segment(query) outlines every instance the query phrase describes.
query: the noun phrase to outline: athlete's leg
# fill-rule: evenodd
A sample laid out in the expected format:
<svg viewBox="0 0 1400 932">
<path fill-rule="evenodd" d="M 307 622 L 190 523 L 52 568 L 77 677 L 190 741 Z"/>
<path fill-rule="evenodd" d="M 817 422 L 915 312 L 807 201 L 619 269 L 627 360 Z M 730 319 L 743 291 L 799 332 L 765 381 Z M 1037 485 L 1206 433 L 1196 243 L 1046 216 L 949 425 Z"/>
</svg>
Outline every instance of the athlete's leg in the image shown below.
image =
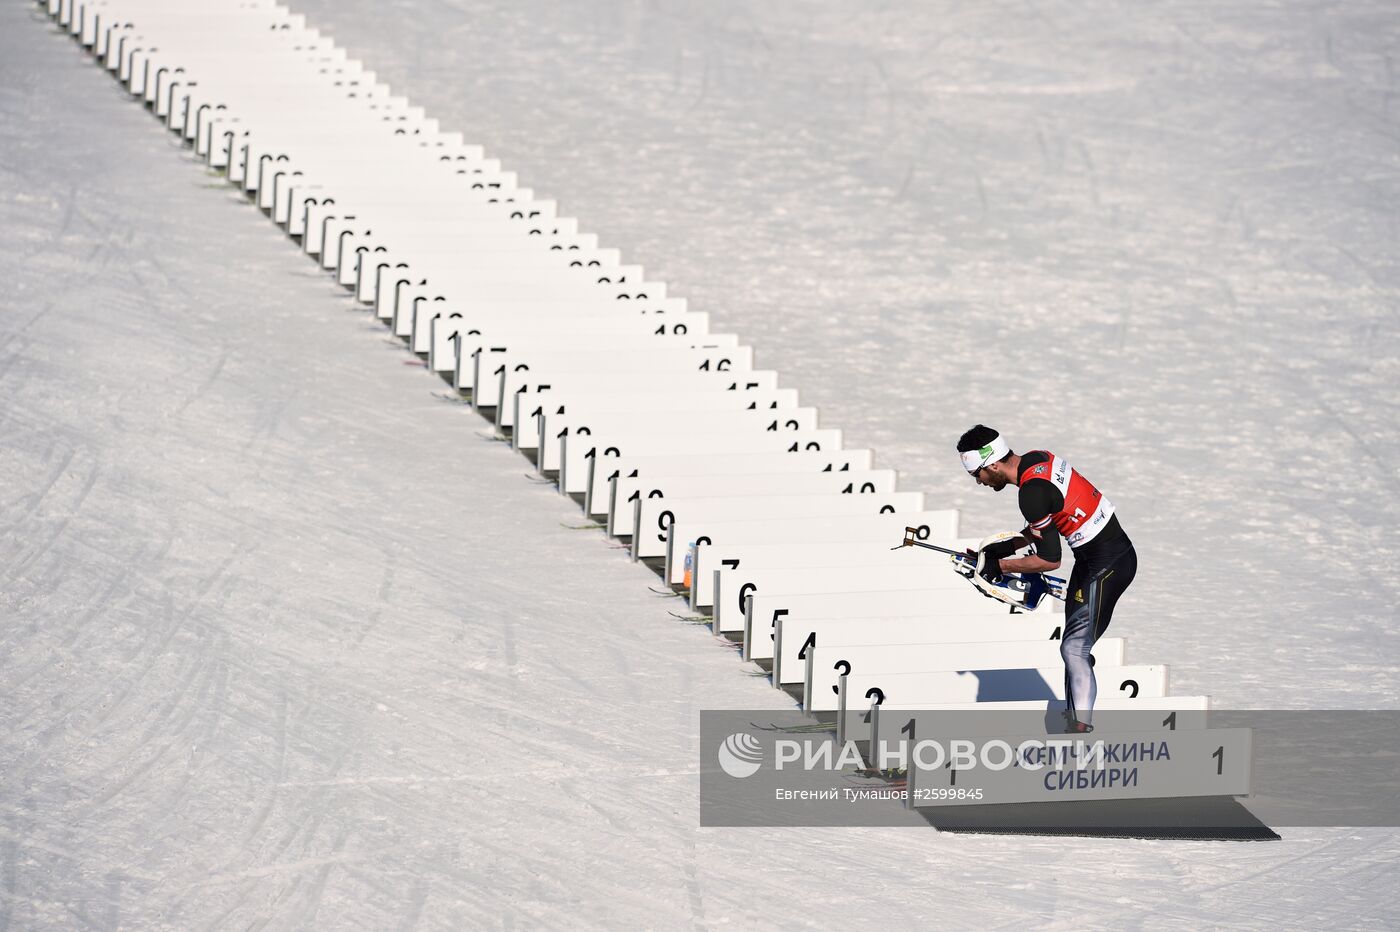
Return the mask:
<svg viewBox="0 0 1400 932">
<path fill-rule="evenodd" d="M 1093 707 L 1095 688 L 1093 670 L 1089 660 L 1092 644 L 1094 610 L 1091 599 L 1093 592 L 1092 577 L 1076 563 L 1066 589 L 1066 615 L 1062 636 L 1060 651 L 1065 667 L 1065 692 L 1066 708 L 1072 722 L 1076 718 L 1087 723 Z"/>
<path fill-rule="evenodd" d="M 1114 609 L 1120 597 L 1136 577 L 1137 562 L 1135 550 L 1131 546 L 1125 553 L 1119 556 L 1107 570 L 1099 575 L 1099 599 L 1094 636 L 1095 642 L 1101 637 L 1111 621 Z"/>
<path fill-rule="evenodd" d="M 1060 654 L 1065 662 L 1067 708 L 1079 722 L 1090 725 L 1097 696 L 1097 685 L 1090 657 L 1093 646 L 1109 625 L 1118 599 L 1136 575 L 1136 552 L 1130 548 L 1106 567 L 1085 580 L 1076 566 L 1066 594 L 1068 607 Z"/>
</svg>

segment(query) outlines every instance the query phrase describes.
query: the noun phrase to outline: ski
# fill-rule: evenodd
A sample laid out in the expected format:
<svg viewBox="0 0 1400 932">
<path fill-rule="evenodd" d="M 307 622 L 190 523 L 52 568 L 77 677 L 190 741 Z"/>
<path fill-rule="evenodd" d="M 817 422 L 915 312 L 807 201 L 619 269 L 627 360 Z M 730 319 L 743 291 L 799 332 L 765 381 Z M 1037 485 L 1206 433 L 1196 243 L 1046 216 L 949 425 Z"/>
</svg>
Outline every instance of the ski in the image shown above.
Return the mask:
<svg viewBox="0 0 1400 932">
<path fill-rule="evenodd" d="M 849 777 L 845 782 L 850 785 L 862 788 L 876 793 L 899 792 L 907 790 L 907 780 L 900 780 L 871 784 L 867 777 Z M 880 799 L 887 797 L 874 797 Z"/>
<path fill-rule="evenodd" d="M 788 726 L 778 725 L 761 725 L 755 722 L 749 724 L 754 728 L 762 731 L 798 734 L 824 732 L 835 732 L 836 728 L 835 723 L 814 723 Z"/>
<path fill-rule="evenodd" d="M 894 780 L 902 783 L 907 780 L 907 770 L 903 768 L 888 768 L 882 769 L 862 768 L 855 771 L 855 776 L 865 779 L 880 779 L 889 781 Z"/>
</svg>

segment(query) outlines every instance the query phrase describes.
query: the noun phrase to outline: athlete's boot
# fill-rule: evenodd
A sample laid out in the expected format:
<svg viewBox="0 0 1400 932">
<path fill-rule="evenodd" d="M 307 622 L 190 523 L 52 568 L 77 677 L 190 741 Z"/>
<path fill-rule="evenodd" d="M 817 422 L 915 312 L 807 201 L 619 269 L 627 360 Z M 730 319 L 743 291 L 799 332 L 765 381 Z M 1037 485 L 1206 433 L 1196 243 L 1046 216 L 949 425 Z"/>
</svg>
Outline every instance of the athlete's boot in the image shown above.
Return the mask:
<svg viewBox="0 0 1400 932">
<path fill-rule="evenodd" d="M 1064 712 L 1066 722 L 1065 733 L 1070 734 L 1085 734 L 1090 733 L 1094 730 L 1092 725 L 1079 721 L 1073 711 L 1068 710 Z"/>
</svg>

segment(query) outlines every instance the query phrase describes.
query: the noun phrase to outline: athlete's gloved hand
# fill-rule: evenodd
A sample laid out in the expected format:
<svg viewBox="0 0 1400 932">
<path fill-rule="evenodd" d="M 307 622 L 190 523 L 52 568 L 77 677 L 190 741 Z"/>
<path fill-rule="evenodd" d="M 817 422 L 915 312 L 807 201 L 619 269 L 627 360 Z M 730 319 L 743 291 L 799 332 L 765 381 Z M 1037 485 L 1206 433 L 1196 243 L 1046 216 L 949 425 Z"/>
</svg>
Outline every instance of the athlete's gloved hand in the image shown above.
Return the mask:
<svg viewBox="0 0 1400 932">
<path fill-rule="evenodd" d="M 979 575 L 990 583 L 995 583 L 1003 575 L 999 567 L 1000 559 L 992 556 L 988 553 L 980 570 Z"/>
<path fill-rule="evenodd" d="M 1018 547 L 1014 540 L 996 541 L 984 548 L 979 556 L 984 557 L 984 561 L 979 574 L 989 582 L 994 582 L 1003 575 L 999 565 L 1001 560 L 1014 554 Z"/>
</svg>

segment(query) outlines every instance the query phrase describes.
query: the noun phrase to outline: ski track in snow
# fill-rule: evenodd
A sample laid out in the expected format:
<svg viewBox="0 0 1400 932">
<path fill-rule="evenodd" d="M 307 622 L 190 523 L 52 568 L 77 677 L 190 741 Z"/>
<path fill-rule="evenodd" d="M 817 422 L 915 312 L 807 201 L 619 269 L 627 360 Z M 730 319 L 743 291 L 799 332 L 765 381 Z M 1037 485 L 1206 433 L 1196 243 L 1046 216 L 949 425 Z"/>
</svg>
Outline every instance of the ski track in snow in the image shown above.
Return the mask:
<svg viewBox="0 0 1400 932">
<path fill-rule="evenodd" d="M 835 926 L 870 920 L 968 928 L 1394 927 L 1398 842 L 1394 830 L 1284 830 L 1282 843 L 1252 845 L 946 836 L 926 829 L 697 829 L 697 710 L 787 706 L 696 629 L 673 622 L 645 587 L 655 579 L 571 524 L 578 510 L 521 478 L 521 459 L 480 437 L 481 420 L 432 396 L 442 385 L 402 362 L 383 330 L 33 9 L 8 3 L 0 20 L 0 546 L 0 928 Z M 737 330 L 855 446 L 870 446 L 914 488 L 962 509 L 969 534 L 1011 526 L 1015 502 L 972 488 L 949 451 L 959 432 L 978 419 L 1002 428 L 1016 445 L 1056 448 L 1107 489 L 1140 550 L 1143 570 L 1113 624 L 1137 660 L 1171 663 L 1174 691 L 1210 693 L 1221 707 L 1394 707 L 1397 702 L 1397 467 L 1399 124 L 1395 70 L 1400 24 L 1385 4 L 949 4 L 523 3 L 314 1 L 295 5 L 392 85 L 496 157 L 727 330 Z"/>
</svg>

